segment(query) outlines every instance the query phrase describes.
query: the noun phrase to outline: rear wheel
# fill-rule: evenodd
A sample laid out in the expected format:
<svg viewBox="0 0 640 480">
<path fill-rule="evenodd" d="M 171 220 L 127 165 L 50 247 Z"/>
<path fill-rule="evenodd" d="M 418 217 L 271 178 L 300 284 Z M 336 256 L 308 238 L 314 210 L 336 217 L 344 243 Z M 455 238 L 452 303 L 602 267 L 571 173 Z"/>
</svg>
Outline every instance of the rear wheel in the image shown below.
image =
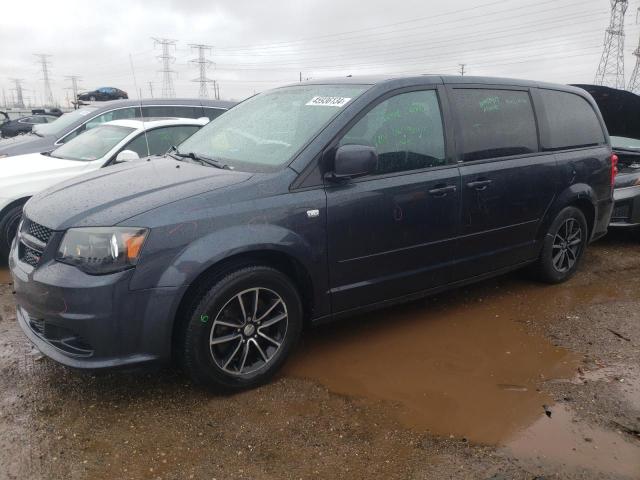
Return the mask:
<svg viewBox="0 0 640 480">
<path fill-rule="evenodd" d="M 182 362 L 185 370 L 195 382 L 221 390 L 231 391 L 254 387 L 268 381 L 278 370 L 299 338 L 302 325 L 302 309 L 299 294 L 287 276 L 272 268 L 263 266 L 251 266 L 236 271 L 213 283 L 187 313 L 186 326 L 182 340 Z"/>
<path fill-rule="evenodd" d="M 573 207 L 566 207 L 557 216 L 552 223 L 544 239 L 543 247 L 540 257 L 535 265 L 537 273 L 541 280 L 550 283 L 559 283 L 567 280 L 574 275 L 578 268 L 588 241 L 588 229 L 585 217 L 580 209 Z"/>
<path fill-rule="evenodd" d="M 15 205 L 9 208 L 0 219 L 0 259 L 6 260 L 9 254 L 9 251 L 14 238 L 17 233 L 18 226 L 22 217 L 22 213 L 24 204 Z"/>
</svg>

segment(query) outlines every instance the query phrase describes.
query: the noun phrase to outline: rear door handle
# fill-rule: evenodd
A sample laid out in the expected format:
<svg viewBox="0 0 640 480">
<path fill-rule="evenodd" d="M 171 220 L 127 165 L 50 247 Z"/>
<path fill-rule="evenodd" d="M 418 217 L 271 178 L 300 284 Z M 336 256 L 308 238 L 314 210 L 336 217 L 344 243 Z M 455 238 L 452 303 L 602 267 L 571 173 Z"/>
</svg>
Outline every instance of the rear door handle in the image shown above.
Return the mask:
<svg viewBox="0 0 640 480">
<path fill-rule="evenodd" d="M 444 196 L 449 193 L 452 193 L 456 191 L 456 186 L 452 185 L 439 185 L 434 188 L 429 190 L 428 189 L 428 193 L 433 196 Z"/>
<path fill-rule="evenodd" d="M 485 180 L 480 180 L 474 181 L 467 183 L 467 187 L 475 189 L 481 191 L 481 190 L 485 190 L 488 186 L 492 184 L 492 180 L 488 179 L 483 179 Z"/>
</svg>

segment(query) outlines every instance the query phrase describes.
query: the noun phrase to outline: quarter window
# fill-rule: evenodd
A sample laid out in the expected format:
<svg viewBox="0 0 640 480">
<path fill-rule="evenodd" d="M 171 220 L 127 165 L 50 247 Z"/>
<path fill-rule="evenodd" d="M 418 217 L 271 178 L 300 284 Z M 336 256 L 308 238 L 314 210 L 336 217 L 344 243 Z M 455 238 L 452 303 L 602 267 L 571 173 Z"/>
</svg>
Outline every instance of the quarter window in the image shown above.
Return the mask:
<svg viewBox="0 0 640 480">
<path fill-rule="evenodd" d="M 364 145 L 375 147 L 378 155 L 378 163 L 375 175 L 394 173 L 444 165 L 446 161 L 442 117 L 436 91 L 431 90 L 405 93 L 394 96 L 378 104 L 355 124 L 341 140 L 340 145 Z"/>
<path fill-rule="evenodd" d="M 461 127 L 462 153 L 462 160 L 466 162 L 491 158 L 502 157 L 532 153 L 538 150 L 537 130 L 533 110 L 528 92 L 522 91 L 478 89 L 453 89 L 453 101 Z"/>
<path fill-rule="evenodd" d="M 146 140 L 144 134 L 141 134 L 124 147 L 123 150 L 133 150 L 141 157 L 145 157 L 149 155 L 163 155 L 173 146 L 177 146 L 194 133 L 201 127 L 198 126 L 180 125 L 164 127 L 148 131 Z M 147 140 L 149 148 L 147 152 Z"/>
<path fill-rule="evenodd" d="M 567 92 L 548 90 L 539 90 L 545 110 L 548 124 L 548 138 L 544 147 L 551 150 L 580 147 L 603 144 L 605 140 L 603 129 L 594 110 L 587 100 L 578 95 Z"/>
</svg>

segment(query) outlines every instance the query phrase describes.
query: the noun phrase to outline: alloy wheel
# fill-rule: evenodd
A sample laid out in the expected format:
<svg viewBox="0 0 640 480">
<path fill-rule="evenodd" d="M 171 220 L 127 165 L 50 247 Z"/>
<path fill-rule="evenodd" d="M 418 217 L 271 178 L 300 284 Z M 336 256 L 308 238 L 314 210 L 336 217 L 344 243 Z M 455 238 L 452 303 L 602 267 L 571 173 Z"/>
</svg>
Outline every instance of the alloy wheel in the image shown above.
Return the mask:
<svg viewBox="0 0 640 480">
<path fill-rule="evenodd" d="M 237 376 L 247 376 L 269 364 L 275 357 L 284 342 L 288 324 L 288 316 L 286 304 L 276 292 L 266 288 L 257 287 L 245 290 L 233 296 L 218 312 L 212 325 L 209 339 L 211 356 L 216 365 L 225 372 Z"/>
<path fill-rule="evenodd" d="M 568 271 L 575 265 L 578 260 L 583 241 L 583 231 L 578 221 L 573 218 L 568 218 L 560 227 L 555 235 L 552 247 L 552 260 L 554 268 L 559 272 L 563 273 Z"/>
</svg>

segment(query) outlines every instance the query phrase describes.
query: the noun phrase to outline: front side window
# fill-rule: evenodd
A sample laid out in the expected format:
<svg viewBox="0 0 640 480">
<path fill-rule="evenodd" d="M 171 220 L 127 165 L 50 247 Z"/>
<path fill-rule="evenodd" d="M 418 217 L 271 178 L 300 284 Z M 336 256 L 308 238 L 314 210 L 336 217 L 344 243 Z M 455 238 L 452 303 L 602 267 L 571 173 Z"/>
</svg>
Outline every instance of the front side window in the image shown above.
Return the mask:
<svg viewBox="0 0 640 480">
<path fill-rule="evenodd" d="M 533 153 L 538 151 L 538 139 L 536 123 L 529 93 L 524 91 L 478 89 L 453 89 L 453 103 L 460 123 L 462 146 L 462 160 L 466 162 L 485 159 Z"/>
<path fill-rule="evenodd" d="M 254 96 L 215 119 L 179 146 L 180 153 L 190 153 L 219 160 L 231 168 L 250 171 L 273 171 L 290 161 L 292 157 L 353 100 L 364 92 L 368 86 L 356 85 L 301 85 L 276 89 Z"/>
<path fill-rule="evenodd" d="M 375 147 L 378 155 L 378 163 L 375 175 L 385 174 L 419 169 L 443 165 L 446 163 L 442 117 L 436 91 L 430 90 L 399 94 L 384 101 L 377 105 L 356 123 L 340 141 L 340 145 L 363 145 Z"/>
<path fill-rule="evenodd" d="M 179 145 L 186 139 L 195 133 L 201 127 L 194 125 L 178 125 L 159 128 L 148 131 L 146 135 L 142 134 L 137 137 L 122 149 L 135 151 L 141 157 L 145 157 L 149 155 L 163 155 L 173 146 Z M 147 141 L 148 143 L 148 151 L 147 148 Z"/>
<path fill-rule="evenodd" d="M 91 161 L 99 159 L 103 157 L 120 142 L 134 131 L 134 128 L 112 125 L 103 125 L 83 133 L 51 152 L 52 157 L 70 160 L 85 161 Z"/>
<path fill-rule="evenodd" d="M 543 147 L 553 150 L 597 145 L 605 143 L 605 136 L 599 120 L 592 106 L 582 97 L 573 93 L 543 89 L 539 91 L 545 110 L 549 127 L 547 144 Z"/>
<path fill-rule="evenodd" d="M 130 119 L 139 116 L 139 112 L 136 111 L 136 107 L 130 107 L 128 108 L 122 108 L 114 110 L 109 111 L 97 116 L 89 121 L 85 126 L 86 130 L 93 128 L 101 124 L 111 121 L 115 120 Z"/>
</svg>

